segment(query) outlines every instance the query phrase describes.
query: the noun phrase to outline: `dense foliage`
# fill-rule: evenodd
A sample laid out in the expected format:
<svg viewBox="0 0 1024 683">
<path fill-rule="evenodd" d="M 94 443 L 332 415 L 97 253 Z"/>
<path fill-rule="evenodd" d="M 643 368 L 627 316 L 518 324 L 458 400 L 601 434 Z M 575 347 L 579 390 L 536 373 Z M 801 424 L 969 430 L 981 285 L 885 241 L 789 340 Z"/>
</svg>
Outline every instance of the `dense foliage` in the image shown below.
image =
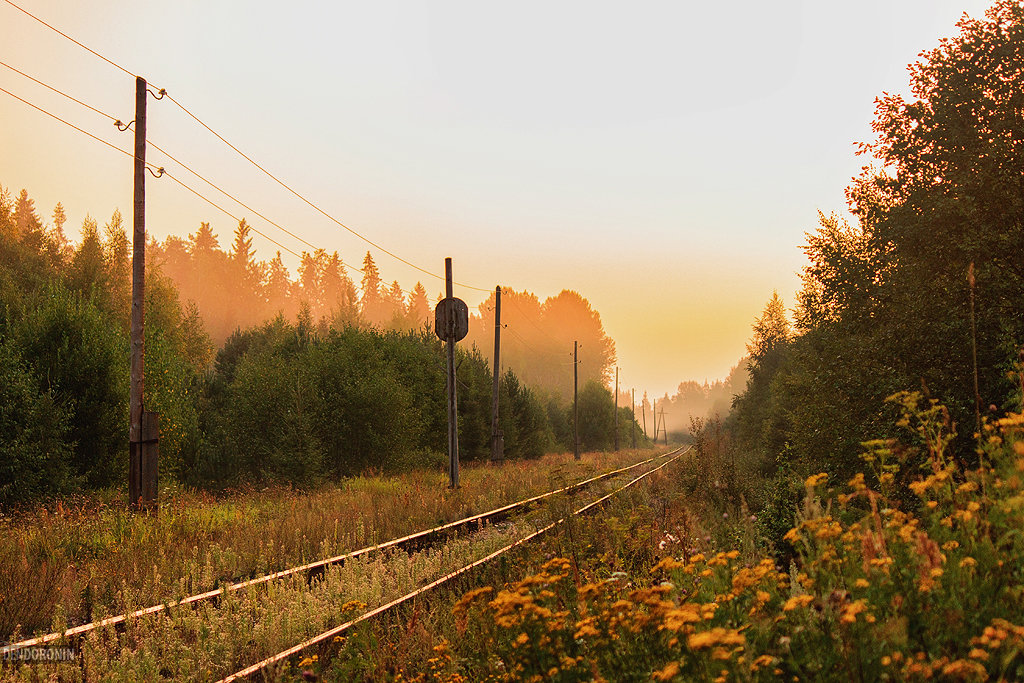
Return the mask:
<svg viewBox="0 0 1024 683">
<path fill-rule="evenodd" d="M 873 160 L 847 190 L 855 225 L 837 216 L 821 216 L 821 225 L 804 246 L 808 258 L 792 330 L 781 302 L 774 298 L 757 324 L 751 348 L 751 376 L 746 393 L 737 403 L 733 421 L 744 443 L 772 463 L 807 473 L 824 471 L 844 481 L 855 473 L 857 445 L 868 439 L 893 435 L 893 413 L 883 400 L 897 391 L 919 389 L 947 405 L 960 435 L 953 449 L 966 462 L 976 461 L 974 435 L 983 419 L 1017 407 L 1019 398 L 1007 376 L 1024 341 L 1024 277 L 1019 256 L 1024 245 L 1024 132 L 1019 123 L 1024 90 L 1024 7 L 1018 2 L 1000 0 L 980 19 L 963 18 L 960 34 L 923 53 L 910 70 L 912 98 L 886 94 L 877 101 L 876 140 L 862 148 Z"/>
<path fill-rule="evenodd" d="M 230 253 L 221 252 L 208 223 L 186 241 L 174 238 L 153 246 L 146 271 L 146 407 L 160 414 L 160 468 L 164 478 L 199 486 L 278 482 L 305 485 L 371 470 L 395 471 L 418 466 L 442 466 L 447 449 L 446 360 L 442 345 L 424 325 L 428 310 L 424 290 L 418 285 L 408 304 L 397 287 L 387 296 L 371 256 L 364 258 L 360 297 L 336 257 L 320 252 L 303 257 L 299 281 L 291 282 L 277 260 L 268 265 L 253 261 L 248 225 L 242 221 Z M 81 243 L 71 246 L 64 234 L 64 210 L 59 204 L 48 227 L 38 218 L 32 201 L 25 190 L 16 198 L 0 193 L 0 507 L 68 492 L 122 484 L 125 479 L 127 443 L 128 323 L 130 304 L 130 249 L 123 220 L 116 210 L 102 230 L 90 217 L 84 221 Z M 555 394 L 543 399 L 509 370 L 500 377 L 500 426 L 507 458 L 535 458 L 552 449 L 572 450 L 572 409 Z M 478 349 L 458 348 L 460 456 L 468 461 L 490 456 L 492 373 Z M 580 418 L 581 440 L 586 449 L 610 449 L 614 424 L 611 393 L 596 383 L 585 388 Z M 208 320 L 218 330 L 276 310 L 265 323 L 234 329 L 217 352 L 206 330 Z M 580 296 L 572 296 L 589 321 L 600 320 Z M 181 301 L 177 281 L 198 300 Z M 623 434 L 633 421 L 627 412 L 619 415 Z"/>
</svg>

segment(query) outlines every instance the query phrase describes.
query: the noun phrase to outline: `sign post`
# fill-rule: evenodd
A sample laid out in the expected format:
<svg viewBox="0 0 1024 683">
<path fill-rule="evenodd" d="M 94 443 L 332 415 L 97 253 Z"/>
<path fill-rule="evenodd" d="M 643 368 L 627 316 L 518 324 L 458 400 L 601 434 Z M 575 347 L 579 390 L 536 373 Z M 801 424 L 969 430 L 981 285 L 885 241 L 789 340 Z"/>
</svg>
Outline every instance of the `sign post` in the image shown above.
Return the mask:
<svg viewBox="0 0 1024 683">
<path fill-rule="evenodd" d="M 446 298 L 439 302 L 435 310 L 435 334 L 446 343 L 447 351 L 448 424 L 449 440 L 449 466 L 450 488 L 458 488 L 459 484 L 458 434 L 455 355 L 455 343 L 468 335 L 468 307 L 465 302 L 453 296 L 452 258 L 445 258 L 446 284 Z"/>
</svg>

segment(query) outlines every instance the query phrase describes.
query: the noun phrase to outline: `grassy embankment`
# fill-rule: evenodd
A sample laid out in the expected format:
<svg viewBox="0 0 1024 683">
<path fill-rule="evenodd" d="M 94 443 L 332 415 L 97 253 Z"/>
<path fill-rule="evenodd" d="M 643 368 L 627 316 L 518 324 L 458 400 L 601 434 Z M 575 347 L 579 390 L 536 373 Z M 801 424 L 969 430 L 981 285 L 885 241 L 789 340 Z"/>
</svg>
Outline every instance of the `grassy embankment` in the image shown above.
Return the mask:
<svg viewBox="0 0 1024 683">
<path fill-rule="evenodd" d="M 461 490 L 447 490 L 444 478 L 437 473 L 415 472 L 395 477 L 358 477 L 308 492 L 283 489 L 238 492 L 221 498 L 182 490 L 164 490 L 159 515 L 140 515 L 127 512 L 119 495 L 68 500 L 0 520 L 0 638 L 10 640 L 70 625 L 214 588 L 218 585 L 356 549 L 506 504 L 640 459 L 654 452 L 621 452 L 617 454 L 588 454 L 577 464 L 570 455 L 553 455 L 534 461 L 509 461 L 503 467 L 464 467 Z"/>
<path fill-rule="evenodd" d="M 1024 667 L 1024 415 L 1012 414 L 986 425 L 978 441 L 978 463 L 967 469 L 950 455 L 952 437 L 948 411 L 913 394 L 898 395 L 908 439 L 865 443 L 865 472 L 832 487 L 825 474 L 808 477 L 797 522 L 786 538 L 795 554 L 787 566 L 747 542 L 757 540 L 758 524 L 750 517 L 730 515 L 701 480 L 700 470 L 709 460 L 723 467 L 729 459 L 710 449 L 652 490 L 619 500 L 606 514 L 579 524 L 571 537 L 564 533 L 523 558 L 512 571 L 440 608 L 440 615 L 416 640 L 394 625 L 377 624 L 326 662 L 305 660 L 293 672 L 293 680 L 307 670 L 328 680 L 483 681 L 1021 680 Z M 384 641 L 384 666 L 359 668 L 358 647 Z"/>
</svg>

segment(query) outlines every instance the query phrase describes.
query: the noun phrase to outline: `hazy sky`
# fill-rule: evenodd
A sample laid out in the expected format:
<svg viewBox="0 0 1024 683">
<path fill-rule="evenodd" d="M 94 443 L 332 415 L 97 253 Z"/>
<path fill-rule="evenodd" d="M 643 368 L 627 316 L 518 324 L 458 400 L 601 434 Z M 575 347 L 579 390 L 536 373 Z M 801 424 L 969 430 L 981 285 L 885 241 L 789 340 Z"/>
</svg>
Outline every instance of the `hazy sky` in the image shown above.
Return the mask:
<svg viewBox="0 0 1024 683">
<path fill-rule="evenodd" d="M 844 188 L 866 160 L 854 155 L 854 142 L 868 140 L 875 96 L 906 89 L 906 64 L 950 34 L 962 11 L 978 17 L 989 3 L 965 0 L 666 2 L 295 2 L 180 0 L 173 2 L 16 0 L 18 4 L 170 93 L 227 138 L 346 224 L 418 265 L 442 274 L 444 256 L 453 256 L 456 280 L 485 289 L 499 284 L 548 296 L 570 287 L 590 299 L 617 345 L 623 385 L 661 394 L 686 379 L 722 378 L 743 354 L 751 325 L 776 288 L 791 306 L 803 258 L 799 245 L 817 225 L 817 213 L 845 210 Z M 29 191 L 44 219 L 63 201 L 72 237 L 87 213 L 104 223 L 115 207 L 131 215 L 131 160 L 0 93 L 0 185 Z M 168 102 L 149 100 L 149 138 L 289 230 L 357 265 L 368 247 L 294 198 L 242 160 Z M 0 1 L 0 60 L 126 121 L 133 119 L 134 83 L 130 78 Z M 148 228 L 156 238 L 191 233 L 207 220 L 228 244 L 235 221 L 165 179 L 147 181 Z M 108 121 L 0 67 L 1 86 L 128 150 L 132 134 L 118 133 Z M 409 289 L 420 279 L 434 298 L 444 284 L 371 249 L 384 278 Z M 167 169 L 297 252 L 306 247 L 166 163 Z M 277 247 L 256 236 L 257 258 L 270 259 Z M 487 294 L 456 288 L 472 309 Z M 294 275 L 296 259 L 284 256 Z"/>
</svg>

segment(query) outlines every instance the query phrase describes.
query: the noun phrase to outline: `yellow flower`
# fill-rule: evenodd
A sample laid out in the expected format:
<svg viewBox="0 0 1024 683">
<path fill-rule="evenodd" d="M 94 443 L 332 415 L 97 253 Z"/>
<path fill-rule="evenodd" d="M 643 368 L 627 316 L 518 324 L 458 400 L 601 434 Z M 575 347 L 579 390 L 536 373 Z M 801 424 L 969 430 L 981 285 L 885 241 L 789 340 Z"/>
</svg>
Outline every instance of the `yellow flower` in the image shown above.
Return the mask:
<svg viewBox="0 0 1024 683">
<path fill-rule="evenodd" d="M 955 549 L 959 547 L 959 542 L 952 540 L 947 542 L 942 545 L 942 549 L 947 551 Z"/>
<path fill-rule="evenodd" d="M 870 584 L 865 578 L 860 578 L 855 581 L 855 586 L 859 588 L 867 588 Z"/>
<path fill-rule="evenodd" d="M 693 650 L 698 650 L 713 647 L 718 645 L 735 646 L 741 646 L 745 644 L 745 637 L 736 630 L 715 627 L 710 630 L 690 635 L 687 641 L 688 647 Z"/>
<path fill-rule="evenodd" d="M 855 623 L 857 619 L 857 615 L 866 611 L 866 600 L 860 599 L 843 607 L 840 621 L 843 623 Z"/>
<path fill-rule="evenodd" d="M 783 611 L 791 611 L 800 607 L 804 607 L 810 604 L 814 601 L 814 597 L 812 595 L 805 594 L 801 595 L 795 596 L 787 600 L 783 607 Z"/>
<path fill-rule="evenodd" d="M 529 640 L 529 636 L 525 633 L 520 633 L 517 637 L 515 642 L 519 645 L 525 645 Z"/>
<path fill-rule="evenodd" d="M 977 565 L 977 561 L 973 558 L 968 556 L 963 559 L 958 565 L 962 568 L 971 568 Z"/>
<path fill-rule="evenodd" d="M 815 475 L 810 476 L 805 482 L 805 488 L 813 488 L 820 484 L 828 479 L 828 473 L 820 473 Z"/>
<path fill-rule="evenodd" d="M 678 662 L 671 662 L 660 670 L 656 671 L 652 673 L 652 679 L 659 681 L 668 681 L 674 678 L 678 673 L 680 669 Z"/>
</svg>

